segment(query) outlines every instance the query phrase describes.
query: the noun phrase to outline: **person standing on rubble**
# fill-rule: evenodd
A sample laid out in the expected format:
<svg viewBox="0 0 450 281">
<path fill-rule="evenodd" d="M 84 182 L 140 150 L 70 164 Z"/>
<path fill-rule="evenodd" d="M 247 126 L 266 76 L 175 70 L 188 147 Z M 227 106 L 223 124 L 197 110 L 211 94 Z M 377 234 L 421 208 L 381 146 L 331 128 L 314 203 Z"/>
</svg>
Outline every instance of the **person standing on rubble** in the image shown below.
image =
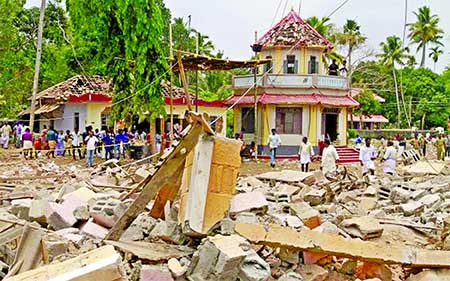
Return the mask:
<svg viewBox="0 0 450 281">
<path fill-rule="evenodd" d="M 276 153 L 278 148 L 281 144 L 281 139 L 279 135 L 277 134 L 276 129 L 271 129 L 272 133 L 269 137 L 268 142 L 268 144 L 271 154 L 270 166 L 273 168 L 275 167 L 276 159 Z"/>
<path fill-rule="evenodd" d="M 15 147 L 18 148 L 22 147 L 22 134 L 24 133 L 24 129 L 23 126 L 19 120 L 14 126 L 13 128 L 14 132 Z"/>
<path fill-rule="evenodd" d="M 419 139 L 420 149 L 421 155 L 422 157 L 426 157 L 426 150 L 428 141 L 427 140 L 422 134 L 420 134 Z"/>
<path fill-rule="evenodd" d="M 445 154 L 445 140 L 443 139 L 441 133 L 436 140 L 434 144 L 436 146 L 437 152 L 437 160 L 444 160 Z"/>
<path fill-rule="evenodd" d="M 47 130 L 46 140 L 48 147 L 48 151 L 46 154 L 49 159 L 51 154 L 52 158 L 55 158 L 55 153 L 57 138 L 57 134 L 53 128 L 54 127 L 50 127 L 48 131 Z"/>
<path fill-rule="evenodd" d="M 1 128 L 0 130 L 1 134 L 1 143 L 3 144 L 3 148 L 6 149 L 7 149 L 9 145 L 10 135 L 12 132 L 11 126 L 6 122 L 5 122 Z"/>
<path fill-rule="evenodd" d="M 384 155 L 382 160 L 381 160 L 383 168 L 384 173 L 391 175 L 395 175 L 396 173 L 396 166 L 397 152 L 394 146 L 393 141 L 389 140 L 387 144 L 387 148 Z"/>
<path fill-rule="evenodd" d="M 361 147 L 359 157 L 359 159 L 363 168 L 363 176 L 364 176 L 369 173 L 372 175 L 376 174 L 375 173 L 375 165 L 374 161 L 376 158 L 376 153 L 374 148 L 371 144 L 371 139 L 366 137 L 365 142 L 365 146 Z"/>
<path fill-rule="evenodd" d="M 96 145 L 99 141 L 97 137 L 94 136 L 94 133 L 91 129 L 88 133 L 88 135 L 85 140 L 86 144 L 86 162 L 88 167 L 92 167 L 93 165 L 95 155 Z"/>
<path fill-rule="evenodd" d="M 82 136 L 80 133 L 78 128 L 75 128 L 74 133 L 73 131 L 71 135 L 72 139 L 72 152 L 73 160 L 76 160 L 76 151 L 78 151 L 79 158 L 82 159 L 81 144 L 82 146 Z"/>
<path fill-rule="evenodd" d="M 308 141 L 307 137 L 303 137 L 302 142 L 300 145 L 299 151 L 299 155 L 301 167 L 302 172 L 308 172 L 309 170 L 309 163 L 311 162 L 311 158 L 314 154 L 314 151 L 312 145 Z"/>
<path fill-rule="evenodd" d="M 325 139 L 323 143 L 324 143 L 324 148 L 322 153 L 321 164 L 321 168 L 324 175 L 334 172 L 337 170 L 336 163 L 337 160 L 339 160 L 339 156 L 335 148 L 331 143 L 329 139 Z"/>
<path fill-rule="evenodd" d="M 32 153 L 33 145 L 33 136 L 29 128 L 27 127 L 21 137 L 23 142 L 23 150 L 24 158 L 27 159 L 29 154 L 31 159 L 33 157 Z"/>
</svg>

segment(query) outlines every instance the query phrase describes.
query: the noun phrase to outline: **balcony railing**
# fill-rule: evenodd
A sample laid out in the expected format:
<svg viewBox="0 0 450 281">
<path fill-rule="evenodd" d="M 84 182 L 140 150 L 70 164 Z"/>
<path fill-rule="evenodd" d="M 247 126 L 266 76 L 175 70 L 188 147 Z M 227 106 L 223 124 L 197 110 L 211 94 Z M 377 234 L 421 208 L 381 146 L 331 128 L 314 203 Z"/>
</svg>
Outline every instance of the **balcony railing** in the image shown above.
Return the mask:
<svg viewBox="0 0 450 281">
<path fill-rule="evenodd" d="M 346 77 L 338 76 L 321 75 L 313 74 L 309 75 L 287 74 L 259 74 L 257 77 L 257 86 L 269 87 L 292 88 L 310 88 L 315 87 L 320 88 L 346 90 L 348 87 L 348 80 Z M 254 76 L 252 75 L 233 76 L 233 88 L 246 88 L 253 87 L 254 83 Z"/>
</svg>

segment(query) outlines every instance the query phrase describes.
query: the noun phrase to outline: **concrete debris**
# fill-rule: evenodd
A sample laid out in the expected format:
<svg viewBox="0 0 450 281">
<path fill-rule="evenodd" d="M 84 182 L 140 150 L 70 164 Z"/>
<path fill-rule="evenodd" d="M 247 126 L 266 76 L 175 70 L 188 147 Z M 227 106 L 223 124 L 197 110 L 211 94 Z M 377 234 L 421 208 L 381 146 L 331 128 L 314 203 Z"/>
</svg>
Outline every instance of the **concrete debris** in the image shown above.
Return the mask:
<svg viewBox="0 0 450 281">
<path fill-rule="evenodd" d="M 448 269 L 434 269 L 432 270 L 425 270 L 415 275 L 409 277 L 406 281 L 446 281 L 450 280 L 450 270 Z"/>
<path fill-rule="evenodd" d="M 106 244 L 112 245 L 124 252 L 130 253 L 139 258 L 144 260 L 151 261 L 166 261 L 172 258 L 179 258 L 190 255 L 195 251 L 191 248 L 184 246 L 171 245 L 163 243 L 152 243 L 141 241 L 113 241 L 105 240 Z"/>
<path fill-rule="evenodd" d="M 231 216 L 235 216 L 237 214 L 241 212 L 246 212 L 251 211 L 259 214 L 263 214 L 267 211 L 268 203 L 263 193 L 258 191 L 246 193 L 237 194 L 232 198 L 229 211 Z"/>
<path fill-rule="evenodd" d="M 344 231 L 348 233 L 350 236 L 360 238 L 364 240 L 368 240 L 376 238 L 381 237 L 382 233 L 383 233 L 383 229 L 380 223 L 375 218 L 366 216 L 362 217 L 347 219 L 342 221 L 340 225 Z"/>
<path fill-rule="evenodd" d="M 75 164 L 54 163 L 41 160 L 21 161 L 19 165 L 0 164 L 0 279 L 29 281 L 34 280 L 186 280 L 195 281 L 218 280 L 264 281 L 269 280 L 295 281 L 312 280 L 379 280 L 450 280 L 450 174 L 444 162 L 422 161 L 403 167 L 397 176 L 381 176 L 355 177 L 361 170 L 359 165 L 345 165 L 345 173 L 326 177 L 311 163 L 312 173 L 298 172 L 297 163 L 282 160 L 274 170 L 260 169 L 259 164 L 249 160 L 241 170 L 240 142 L 215 136 L 205 132 L 202 121 L 188 128 L 183 138 L 167 150 L 159 162 L 144 161 L 140 162 L 109 160 L 92 169 L 85 169 Z"/>
<path fill-rule="evenodd" d="M 327 270 L 318 265 L 312 264 L 314 265 L 301 265 L 297 270 L 297 271 L 302 277 L 304 281 L 324 281 L 328 279 L 329 274 Z"/>
</svg>

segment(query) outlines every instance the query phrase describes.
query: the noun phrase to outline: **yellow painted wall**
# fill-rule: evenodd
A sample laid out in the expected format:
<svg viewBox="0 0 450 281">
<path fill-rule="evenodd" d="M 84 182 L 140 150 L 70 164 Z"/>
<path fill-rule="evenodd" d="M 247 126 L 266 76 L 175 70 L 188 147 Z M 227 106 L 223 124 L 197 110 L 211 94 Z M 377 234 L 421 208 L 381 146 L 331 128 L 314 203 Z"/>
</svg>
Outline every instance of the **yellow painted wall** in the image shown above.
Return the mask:
<svg viewBox="0 0 450 281">
<path fill-rule="evenodd" d="M 307 74 L 307 49 L 305 48 L 301 48 L 300 51 L 300 63 L 301 67 L 298 69 L 300 69 L 300 73 L 298 74 Z"/>
<path fill-rule="evenodd" d="M 310 122 L 308 138 L 310 142 L 314 145 L 317 145 L 317 115 L 318 107 L 311 104 L 309 112 L 310 114 L 309 119 L 310 117 Z"/>
<path fill-rule="evenodd" d="M 280 48 L 275 48 L 274 53 L 273 61 L 274 69 L 273 73 L 277 74 L 279 73 L 283 73 L 283 66 L 282 49 Z"/>
<path fill-rule="evenodd" d="M 319 62 L 319 74 L 324 74 L 324 54 L 323 50 L 320 51 Z"/>
<path fill-rule="evenodd" d="M 101 129 L 101 114 L 104 110 L 106 107 L 110 105 L 110 103 L 96 102 L 89 102 L 91 103 L 86 103 L 86 126 L 91 126 L 95 129 Z"/>
</svg>

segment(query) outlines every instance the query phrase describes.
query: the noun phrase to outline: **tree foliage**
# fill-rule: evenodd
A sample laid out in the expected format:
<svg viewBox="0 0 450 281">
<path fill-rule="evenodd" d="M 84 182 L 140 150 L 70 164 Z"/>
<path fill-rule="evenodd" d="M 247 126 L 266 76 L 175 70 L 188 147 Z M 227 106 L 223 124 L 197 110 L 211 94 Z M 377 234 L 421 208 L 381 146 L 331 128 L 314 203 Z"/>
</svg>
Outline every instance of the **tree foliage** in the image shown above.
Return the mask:
<svg viewBox="0 0 450 281">
<path fill-rule="evenodd" d="M 0 104 L 0 117 L 16 118 L 18 113 L 28 106 L 31 93 L 36 49 L 35 45 L 37 33 L 37 25 L 39 14 L 39 8 L 24 8 L 25 1 L 0 0 Z M 64 10 L 56 4 L 50 2 L 47 7 L 43 38 L 44 38 L 40 80 L 40 90 L 48 87 L 70 77 L 73 73 L 70 64 L 71 53 L 70 48 L 65 41 L 62 34 L 68 30 L 68 19 Z"/>
<path fill-rule="evenodd" d="M 442 45 L 441 40 L 442 38 L 443 30 L 439 28 L 439 24 L 440 20 L 437 15 L 432 15 L 429 6 L 424 6 L 419 8 L 418 12 L 413 12 L 416 17 L 416 22 L 409 24 L 409 37 L 415 45 L 417 43 L 417 51 L 422 50 L 422 57 L 420 65 L 422 67 L 426 66 L 425 65 L 427 47 L 428 43 Z"/>
<path fill-rule="evenodd" d="M 82 64 L 88 65 L 89 72 L 101 74 L 111 78 L 114 93 L 112 111 L 114 118 L 129 119 L 135 116 L 155 118 L 164 113 L 163 102 L 160 83 L 167 71 L 167 61 L 162 45 L 164 25 L 162 9 L 158 1 L 149 0 L 141 1 L 113 0 L 105 1 L 100 0 L 84 1 L 74 1 L 68 1 L 68 10 L 72 18 L 74 29 L 74 36 Z"/>
</svg>

